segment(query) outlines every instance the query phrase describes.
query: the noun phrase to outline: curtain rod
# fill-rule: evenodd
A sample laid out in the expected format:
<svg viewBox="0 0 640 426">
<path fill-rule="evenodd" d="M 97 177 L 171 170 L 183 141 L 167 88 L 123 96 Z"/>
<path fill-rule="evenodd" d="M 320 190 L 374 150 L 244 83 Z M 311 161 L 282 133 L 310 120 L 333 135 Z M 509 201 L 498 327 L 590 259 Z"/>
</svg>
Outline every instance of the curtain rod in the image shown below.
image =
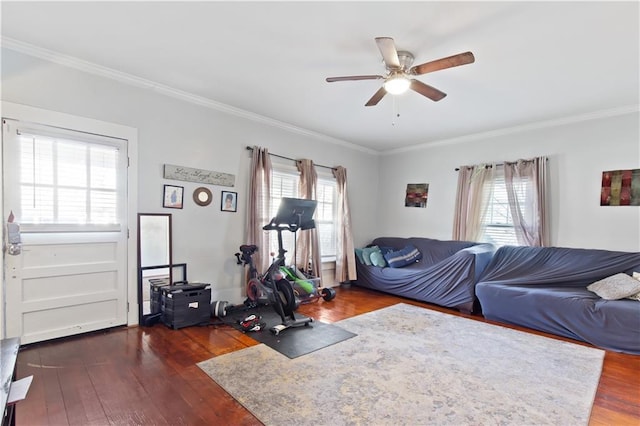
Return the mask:
<svg viewBox="0 0 640 426">
<path fill-rule="evenodd" d="M 484 168 L 490 168 L 494 167 L 490 164 L 488 164 L 484 166 L 486 167 Z M 505 164 L 503 163 L 497 163 L 494 165 L 498 166 L 502 166 Z M 460 170 L 460 168 L 456 168 L 453 170 L 458 171 Z M 548 157 L 547 158 L 546 156 L 545 161 L 548 161 Z M 472 166 L 464 166 L 467 167 L 474 167 Z"/>
<path fill-rule="evenodd" d="M 497 166 L 501 166 L 505 164 L 503 163 L 496 163 L 495 165 Z M 491 168 L 494 166 L 487 164 L 489 165 L 485 165 L 485 168 Z M 458 167 L 453 170 L 458 171 L 461 169 Z M 474 167 L 472 166 L 464 166 L 467 167 Z"/>
<path fill-rule="evenodd" d="M 296 159 L 280 155 L 271 153 L 269 151 L 269 155 L 280 158 L 296 162 L 299 160 L 296 160 Z M 333 170 L 336 168 L 332 167 L 314 163 L 314 166 L 319 167 L 325 168 Z M 252 151 L 253 151 L 253 147 L 247 145 L 246 149 Z"/>
</svg>

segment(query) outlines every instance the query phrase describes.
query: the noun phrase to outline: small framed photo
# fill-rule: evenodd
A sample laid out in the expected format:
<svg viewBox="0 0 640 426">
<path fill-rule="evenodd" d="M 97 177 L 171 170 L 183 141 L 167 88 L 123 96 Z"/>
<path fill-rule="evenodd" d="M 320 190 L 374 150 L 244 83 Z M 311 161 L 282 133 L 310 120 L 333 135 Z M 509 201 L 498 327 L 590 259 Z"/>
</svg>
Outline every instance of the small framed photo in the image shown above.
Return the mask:
<svg viewBox="0 0 640 426">
<path fill-rule="evenodd" d="M 237 210 L 237 192 L 221 191 L 221 211 L 236 212 Z"/>
<path fill-rule="evenodd" d="M 182 186 L 164 185 L 163 207 L 170 208 L 183 209 L 183 201 L 184 189 Z"/>
</svg>

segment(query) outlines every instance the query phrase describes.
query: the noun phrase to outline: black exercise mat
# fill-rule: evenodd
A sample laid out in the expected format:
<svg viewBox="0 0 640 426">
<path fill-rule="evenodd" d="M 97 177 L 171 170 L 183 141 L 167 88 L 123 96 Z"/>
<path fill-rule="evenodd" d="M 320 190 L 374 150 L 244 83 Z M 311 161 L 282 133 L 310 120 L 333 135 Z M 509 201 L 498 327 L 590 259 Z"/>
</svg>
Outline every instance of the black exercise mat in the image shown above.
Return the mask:
<svg viewBox="0 0 640 426">
<path fill-rule="evenodd" d="M 239 321 L 252 314 L 262 316 L 261 322 L 267 323 L 263 330 L 253 332 L 246 332 L 247 335 L 292 359 L 348 339 L 357 335 L 337 326 L 319 321 L 314 321 L 305 326 L 291 327 L 282 331 L 277 336 L 270 331 L 271 327 L 282 323 L 282 319 L 271 306 L 261 306 L 254 308 L 247 309 L 241 308 L 229 310 L 222 321 L 241 331 Z M 294 313 L 296 319 L 302 319 L 308 317 Z"/>
</svg>

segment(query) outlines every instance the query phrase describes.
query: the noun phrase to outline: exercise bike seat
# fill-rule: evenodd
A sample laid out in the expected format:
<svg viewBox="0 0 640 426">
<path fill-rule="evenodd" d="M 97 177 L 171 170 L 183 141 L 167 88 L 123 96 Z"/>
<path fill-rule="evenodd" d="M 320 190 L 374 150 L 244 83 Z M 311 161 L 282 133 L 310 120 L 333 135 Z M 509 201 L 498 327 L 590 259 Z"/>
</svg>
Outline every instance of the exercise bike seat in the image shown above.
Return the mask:
<svg viewBox="0 0 640 426">
<path fill-rule="evenodd" d="M 239 249 L 246 255 L 253 255 L 258 249 L 259 248 L 255 245 L 241 245 Z"/>
</svg>

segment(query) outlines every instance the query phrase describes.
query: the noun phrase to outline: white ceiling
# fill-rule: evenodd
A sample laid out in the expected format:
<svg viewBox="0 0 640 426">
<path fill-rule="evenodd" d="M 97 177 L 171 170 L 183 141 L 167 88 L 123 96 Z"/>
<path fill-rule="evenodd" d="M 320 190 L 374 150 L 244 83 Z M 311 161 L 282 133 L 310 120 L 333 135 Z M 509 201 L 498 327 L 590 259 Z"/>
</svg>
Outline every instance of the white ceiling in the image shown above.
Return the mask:
<svg viewBox="0 0 640 426">
<path fill-rule="evenodd" d="M 148 2 L 1 2 L 2 37 L 9 47 L 26 43 L 151 81 L 286 124 L 379 151 L 386 151 L 474 134 L 611 109 L 639 105 L 639 2 L 628 2 Z M 470 50 L 475 54 L 476 63 L 416 77 L 448 94 L 441 102 L 434 102 L 412 91 L 397 97 L 388 95 L 375 107 L 363 106 L 382 83 L 375 80 L 326 83 L 325 77 L 385 73 L 374 36 L 394 37 L 398 49 L 413 52 L 417 64 Z"/>
</svg>

